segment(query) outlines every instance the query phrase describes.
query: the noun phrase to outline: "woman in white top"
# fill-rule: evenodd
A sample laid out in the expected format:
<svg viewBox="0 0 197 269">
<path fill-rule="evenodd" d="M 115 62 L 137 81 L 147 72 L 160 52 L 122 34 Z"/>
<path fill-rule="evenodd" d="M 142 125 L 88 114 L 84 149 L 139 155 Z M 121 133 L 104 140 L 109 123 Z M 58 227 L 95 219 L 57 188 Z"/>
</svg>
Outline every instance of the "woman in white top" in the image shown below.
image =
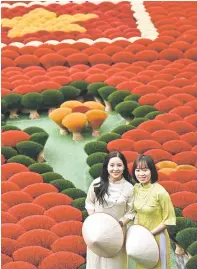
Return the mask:
<svg viewBox="0 0 197 269">
<path fill-rule="evenodd" d="M 87 210 L 89 215 L 90 215 L 96 212 L 103 212 L 109 214 L 117 220 L 123 228 L 124 231 L 126 224 L 130 222 L 130 220 L 134 219 L 134 212 L 130 210 L 133 206 L 133 185 L 129 181 L 130 176 L 128 171 L 126 159 L 122 153 L 115 151 L 109 153 L 103 163 L 103 168 L 100 177 L 94 180 L 91 184 L 89 188 L 86 200 L 86 204 L 85 206 Z M 128 269 L 128 262 L 126 253 L 124 245 L 120 252 L 115 256 L 111 258 L 107 258 L 101 257 L 97 255 L 87 248 L 87 264 L 86 269 Z"/>
</svg>

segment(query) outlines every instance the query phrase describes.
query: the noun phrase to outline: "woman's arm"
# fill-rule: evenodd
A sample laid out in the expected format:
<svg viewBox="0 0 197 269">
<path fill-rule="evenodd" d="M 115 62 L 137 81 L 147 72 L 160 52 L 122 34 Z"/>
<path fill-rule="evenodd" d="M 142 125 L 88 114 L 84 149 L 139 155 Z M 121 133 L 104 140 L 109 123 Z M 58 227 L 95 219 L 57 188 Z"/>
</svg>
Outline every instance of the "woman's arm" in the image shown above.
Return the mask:
<svg viewBox="0 0 197 269">
<path fill-rule="evenodd" d="M 89 188 L 85 202 L 85 207 L 88 213 L 88 215 L 93 215 L 91 214 L 95 213 L 95 204 L 96 198 L 94 190 L 94 186 L 93 184 L 95 183 L 91 183 L 90 187 Z"/>
<path fill-rule="evenodd" d="M 127 225 L 130 221 L 134 219 L 135 215 L 135 212 L 133 207 L 134 199 L 134 195 L 133 190 L 132 190 L 126 204 L 126 210 L 125 215 L 119 220 L 121 221 L 123 226 Z"/>
<path fill-rule="evenodd" d="M 122 227 L 127 225 L 131 220 L 132 219 L 126 218 L 125 219 L 121 219 L 119 222 Z"/>
<path fill-rule="evenodd" d="M 176 225 L 176 217 L 174 212 L 174 208 L 171 201 L 169 194 L 165 190 L 161 190 L 163 191 L 159 193 L 158 198 L 159 203 L 161 208 L 162 218 L 162 222 L 155 228 L 150 232 L 154 235 L 156 235 L 162 232 L 166 229 L 168 225 Z"/>
<path fill-rule="evenodd" d="M 138 217 L 136 215 L 134 219 L 134 224 L 138 224 Z"/>
<path fill-rule="evenodd" d="M 162 223 L 160 224 L 155 228 L 150 232 L 154 235 L 154 236 L 164 231 L 167 227 L 165 224 Z"/>
</svg>

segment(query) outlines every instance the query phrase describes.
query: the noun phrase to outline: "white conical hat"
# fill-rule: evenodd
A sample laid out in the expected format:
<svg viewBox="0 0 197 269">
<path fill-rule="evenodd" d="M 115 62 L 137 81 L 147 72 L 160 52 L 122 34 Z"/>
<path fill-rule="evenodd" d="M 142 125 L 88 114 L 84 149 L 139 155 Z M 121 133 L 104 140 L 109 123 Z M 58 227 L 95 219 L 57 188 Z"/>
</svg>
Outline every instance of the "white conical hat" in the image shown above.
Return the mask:
<svg viewBox="0 0 197 269">
<path fill-rule="evenodd" d="M 111 216 L 107 214 L 103 213 L 95 213 L 87 217 L 83 224 L 82 231 L 83 238 L 87 245 L 90 250 L 101 257 L 110 258 L 116 255 L 121 249 L 123 245 L 124 241 L 124 236 L 122 228 L 118 222 L 117 220 L 116 220 Z"/>
<path fill-rule="evenodd" d="M 154 237 L 149 230 L 140 225 L 131 225 L 127 232 L 126 239 L 126 249 L 127 255 L 131 257 L 136 263 L 147 269 L 151 269 L 155 267 L 157 264 L 159 260 L 159 250 L 158 245 Z"/>
</svg>

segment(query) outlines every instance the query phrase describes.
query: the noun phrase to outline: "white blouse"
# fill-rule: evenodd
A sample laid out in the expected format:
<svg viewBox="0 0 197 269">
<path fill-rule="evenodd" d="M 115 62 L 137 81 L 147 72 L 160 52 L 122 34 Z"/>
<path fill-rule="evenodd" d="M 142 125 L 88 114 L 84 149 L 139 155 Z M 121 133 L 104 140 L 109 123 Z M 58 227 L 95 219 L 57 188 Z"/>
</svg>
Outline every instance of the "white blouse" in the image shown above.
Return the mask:
<svg viewBox="0 0 197 269">
<path fill-rule="evenodd" d="M 89 188 L 85 204 L 85 208 L 88 210 L 93 210 L 96 212 L 101 212 L 109 214 L 114 217 L 117 221 L 122 221 L 125 219 L 134 219 L 135 215 L 133 208 L 134 197 L 133 194 L 133 185 L 123 178 L 121 180 L 114 182 L 110 180 L 109 181 L 108 193 L 104 197 L 107 203 L 104 203 L 104 205 L 99 204 L 99 202 L 96 197 L 94 190 L 94 184 L 100 182 L 100 178 L 96 178 L 98 179 L 93 180 Z"/>
</svg>

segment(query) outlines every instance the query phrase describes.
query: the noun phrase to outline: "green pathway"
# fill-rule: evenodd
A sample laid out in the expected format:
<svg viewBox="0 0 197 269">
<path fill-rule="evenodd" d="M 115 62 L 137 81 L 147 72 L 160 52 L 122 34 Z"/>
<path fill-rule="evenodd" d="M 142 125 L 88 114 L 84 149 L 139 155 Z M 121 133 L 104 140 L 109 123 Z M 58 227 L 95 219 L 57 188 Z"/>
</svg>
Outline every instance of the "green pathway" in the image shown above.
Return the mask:
<svg viewBox="0 0 197 269">
<path fill-rule="evenodd" d="M 42 128 L 49 134 L 49 138 L 45 146 L 44 153 L 47 163 L 52 166 L 55 172 L 59 173 L 66 179 L 71 181 L 79 188 L 87 191 L 89 185 L 91 180 L 88 171 L 89 168 L 86 162 L 87 155 L 84 151 L 85 144 L 96 139 L 92 137 L 90 132 L 84 133 L 85 141 L 75 142 L 73 141 L 71 135 L 66 135 L 64 136 L 60 135 L 58 126 L 48 118 L 46 114 L 40 117 L 40 119 L 35 120 L 31 120 L 25 115 L 20 115 L 20 118 L 16 120 L 8 120 L 7 125 L 11 123 L 22 129 L 24 129 L 30 126 L 37 126 Z M 110 131 L 126 121 L 115 112 L 111 112 L 101 128 L 101 134 L 106 133 Z"/>
<path fill-rule="evenodd" d="M 84 133 L 85 141 L 75 142 L 73 141 L 71 135 L 64 136 L 60 135 L 58 126 L 48 118 L 47 114 L 42 114 L 41 118 L 36 120 L 31 120 L 25 115 L 20 115 L 20 118 L 16 120 L 8 120 L 6 124 L 12 124 L 22 129 L 32 126 L 42 127 L 49 134 L 49 138 L 45 146 L 44 153 L 47 163 L 53 167 L 54 171 L 60 174 L 65 178 L 73 182 L 77 188 L 83 189 L 86 193 L 92 179 L 91 178 L 88 172 L 89 167 L 86 163 L 87 154 L 84 151 L 85 144 L 96 139 L 91 136 L 91 133 Z M 101 134 L 107 133 L 121 124 L 125 124 L 125 120 L 119 115 L 115 112 L 111 112 L 101 128 Z M 171 250 L 171 256 L 172 260 L 171 269 L 177 269 L 174 255 Z M 129 259 L 129 269 L 134 269 L 135 267 L 134 263 Z"/>
</svg>

